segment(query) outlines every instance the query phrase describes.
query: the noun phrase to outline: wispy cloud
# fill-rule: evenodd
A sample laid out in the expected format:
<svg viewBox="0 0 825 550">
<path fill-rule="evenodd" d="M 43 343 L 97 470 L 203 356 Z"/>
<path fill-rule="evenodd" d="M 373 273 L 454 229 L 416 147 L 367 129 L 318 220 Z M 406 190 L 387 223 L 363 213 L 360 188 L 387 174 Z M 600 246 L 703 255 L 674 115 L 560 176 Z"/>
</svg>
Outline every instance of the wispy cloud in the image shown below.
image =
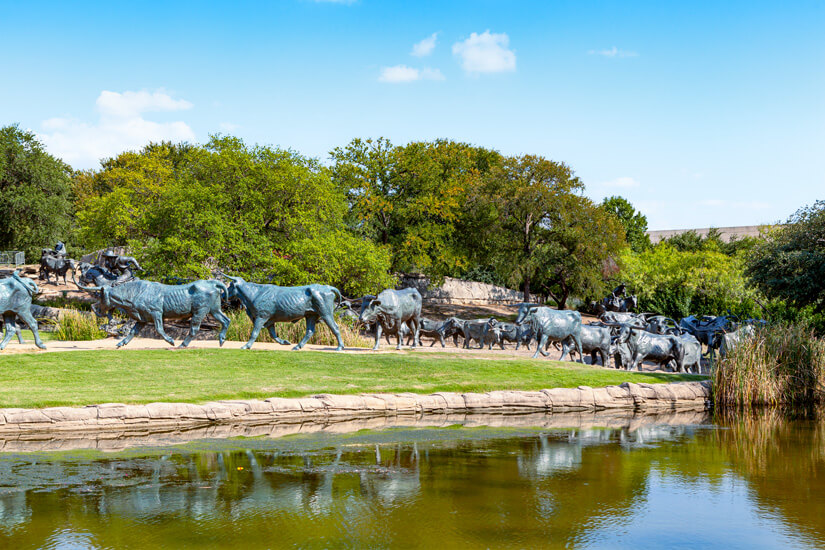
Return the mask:
<svg viewBox="0 0 825 550">
<path fill-rule="evenodd" d="M 636 180 L 634 178 L 625 176 L 626 177 L 619 177 L 612 180 L 606 181 L 599 184 L 604 187 L 611 188 L 635 188 L 640 186 L 640 183 Z"/>
<path fill-rule="evenodd" d="M 637 57 L 639 53 L 632 51 L 619 49 L 615 46 L 609 49 L 597 50 L 589 50 L 588 53 L 590 55 L 598 55 L 610 58 L 620 58 Z"/>
<path fill-rule="evenodd" d="M 430 55 L 435 48 L 438 34 L 437 32 L 424 39 L 414 45 L 411 52 L 411 55 L 417 57 L 424 57 Z"/>
<path fill-rule="evenodd" d="M 455 43 L 452 48 L 453 55 L 459 56 L 463 70 L 470 74 L 507 72 L 516 71 L 516 53 L 509 48 L 509 36 L 505 33 L 493 34 L 488 30 L 481 34 L 473 33 L 466 40 Z"/>
<path fill-rule="evenodd" d="M 397 65 L 395 66 L 382 68 L 378 81 L 389 83 L 407 83 L 422 80 L 444 80 L 444 77 L 440 70 L 429 68 L 418 69 L 404 65 Z"/>
<path fill-rule="evenodd" d="M 194 106 L 189 101 L 173 98 L 162 90 L 153 92 L 141 91 L 136 92 L 128 91 L 121 93 L 103 90 L 97 99 L 96 106 L 100 117 L 93 124 L 70 117 L 58 117 L 45 120 L 41 125 L 43 131 L 39 136 L 51 152 L 76 168 L 89 168 L 95 166 L 101 158 L 111 157 L 125 150 L 139 149 L 151 141 L 195 141 L 195 135 L 190 126 L 183 121 L 157 122 L 145 119 L 143 114 L 149 112 L 188 110 Z"/>
<path fill-rule="evenodd" d="M 224 131 L 227 132 L 232 132 L 240 128 L 240 125 L 228 122 L 222 122 L 220 123 L 219 124 L 219 128 Z"/>
</svg>

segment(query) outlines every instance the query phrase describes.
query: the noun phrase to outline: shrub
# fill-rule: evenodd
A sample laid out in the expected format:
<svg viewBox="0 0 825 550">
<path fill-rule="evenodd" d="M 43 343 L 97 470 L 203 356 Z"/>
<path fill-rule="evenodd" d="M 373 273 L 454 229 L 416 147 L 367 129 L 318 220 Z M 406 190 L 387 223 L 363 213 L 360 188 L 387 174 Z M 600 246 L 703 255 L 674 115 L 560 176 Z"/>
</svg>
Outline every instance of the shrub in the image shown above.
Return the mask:
<svg viewBox="0 0 825 550">
<path fill-rule="evenodd" d="M 231 324 L 227 333 L 227 341 L 248 341 L 253 325 L 246 313 L 242 309 L 225 312 L 231 320 Z M 294 323 L 276 323 L 275 328 L 278 336 L 294 344 L 298 343 L 303 337 L 306 331 L 306 323 L 304 319 Z M 369 339 L 361 335 L 348 323 L 341 319 L 337 319 L 342 338 L 346 347 L 371 347 L 373 343 Z M 308 343 L 327 346 L 337 346 L 337 341 L 333 333 L 325 323 L 319 321 L 316 325 L 315 333 Z M 257 338 L 256 342 L 274 342 L 267 329 L 263 329 Z"/>
<path fill-rule="evenodd" d="M 744 340 L 722 360 L 718 364 L 714 370 L 713 398 L 716 405 L 746 407 L 757 405 L 805 405 L 825 402 L 825 340 L 816 337 L 812 329 L 805 324 L 787 324 L 781 323 L 757 329 L 752 337 Z"/>
<path fill-rule="evenodd" d="M 74 310 L 65 313 L 60 320 L 58 328 L 55 332 L 56 338 L 61 341 L 83 341 L 103 339 L 107 337 L 107 333 L 100 329 L 97 318 L 93 315 Z"/>
</svg>

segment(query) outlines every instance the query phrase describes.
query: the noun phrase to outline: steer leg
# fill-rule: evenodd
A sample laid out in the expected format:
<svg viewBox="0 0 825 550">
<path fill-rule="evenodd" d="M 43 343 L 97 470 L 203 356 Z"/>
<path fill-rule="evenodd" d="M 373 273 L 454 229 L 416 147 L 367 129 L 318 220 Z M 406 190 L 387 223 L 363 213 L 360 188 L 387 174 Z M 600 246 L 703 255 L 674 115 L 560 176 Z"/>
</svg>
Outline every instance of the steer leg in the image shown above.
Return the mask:
<svg viewBox="0 0 825 550">
<path fill-rule="evenodd" d="M 290 345 L 291 343 L 287 340 L 279 337 L 276 330 L 274 326 L 274 321 L 270 321 L 265 325 L 274 341 L 281 345 Z"/>
<path fill-rule="evenodd" d="M 297 345 L 293 347 L 293 350 L 301 350 L 314 333 L 317 317 L 313 316 L 306 316 L 306 325 L 307 329 L 305 334 L 301 341 Z"/>
<path fill-rule="evenodd" d="M 39 334 L 37 322 L 31 313 L 30 308 L 26 308 L 17 312 L 18 317 L 25 323 L 33 333 L 36 346 L 41 349 L 46 349 L 46 348 L 41 339 Z M 12 326 L 14 326 L 14 320 L 12 317 Z"/>
<path fill-rule="evenodd" d="M 337 340 L 338 346 L 336 347 L 336 351 L 341 351 L 344 349 L 344 345 L 340 330 L 331 312 L 327 312 L 321 316 L 321 320 L 328 326 L 335 336 Z"/>
<path fill-rule="evenodd" d="M 153 316 L 153 323 L 156 330 L 161 337 L 170 345 L 174 345 L 174 340 L 166 334 L 163 325 L 163 319 L 161 314 L 157 314 Z M 198 321 L 198 326 L 199 328 L 200 321 Z"/>
<path fill-rule="evenodd" d="M 129 343 L 139 332 L 146 324 L 143 322 L 136 322 L 130 331 L 128 335 L 119 342 L 116 347 L 119 348 Z"/>
<path fill-rule="evenodd" d="M 371 349 L 375 350 L 379 349 L 380 338 L 382 333 L 382 327 L 381 323 L 377 323 L 376 325 L 375 334 L 375 343 L 373 348 Z"/>
<path fill-rule="evenodd" d="M 223 345 L 226 339 L 226 335 L 231 322 L 231 321 L 220 309 L 219 305 L 215 308 L 211 312 L 214 318 L 218 320 L 222 326 L 222 328 L 218 336 L 219 344 L 221 346 Z"/>
<path fill-rule="evenodd" d="M 257 339 L 267 319 L 262 317 L 257 317 L 254 319 L 253 328 L 250 337 L 249 341 L 240 349 L 250 349 Z"/>
<path fill-rule="evenodd" d="M 536 351 L 533 356 L 533 358 L 537 358 L 540 352 L 546 358 L 549 354 L 545 348 L 547 344 L 548 337 L 546 334 L 542 334 L 539 339 Z"/>
<path fill-rule="evenodd" d="M 190 321 L 190 329 L 187 335 L 178 347 L 181 348 L 186 348 L 190 342 L 199 331 L 202 321 L 205 316 L 205 312 L 196 312 L 192 317 Z"/>
<path fill-rule="evenodd" d="M 4 314 L 4 336 L 0 344 L 0 350 L 3 350 L 11 339 L 15 331 L 14 328 L 10 329 L 9 327 L 14 327 L 14 314 L 13 313 L 9 314 Z"/>
</svg>

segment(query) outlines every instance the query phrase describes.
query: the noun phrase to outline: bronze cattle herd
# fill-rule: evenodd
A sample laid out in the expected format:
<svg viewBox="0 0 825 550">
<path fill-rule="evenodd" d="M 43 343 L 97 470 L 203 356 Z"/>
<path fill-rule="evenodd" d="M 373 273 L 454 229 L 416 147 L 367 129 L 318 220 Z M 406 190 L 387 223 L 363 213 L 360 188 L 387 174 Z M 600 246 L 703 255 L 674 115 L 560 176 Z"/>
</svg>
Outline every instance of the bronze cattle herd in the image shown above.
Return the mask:
<svg viewBox="0 0 825 550">
<path fill-rule="evenodd" d="M 580 312 L 555 309 L 533 303 L 518 303 L 515 322 L 503 322 L 494 318 L 433 320 L 422 317 L 422 297 L 416 289 L 388 290 L 354 300 L 345 300 L 334 286 L 316 284 L 294 287 L 252 283 L 238 277 L 222 275 L 224 281 L 213 279 L 173 285 L 139 279 L 132 272 L 141 268 L 135 259 L 106 250 L 95 265 L 65 258 L 65 249 L 60 242 L 54 250 L 44 249 L 41 259 L 41 278 L 69 274 L 77 287 L 98 299 L 93 309 L 97 315 L 111 318 L 114 310 L 135 321 L 132 328 L 116 346 L 124 346 L 150 322 L 165 341 L 175 343 L 163 330 L 164 319 L 190 319 L 190 331 L 178 347 L 187 347 L 209 313 L 222 325 L 217 338 L 222 346 L 231 320 L 220 310 L 222 301 L 237 299 L 254 325 L 245 349 L 251 348 L 264 327 L 278 344 L 291 344 L 277 335 L 275 323 L 306 319 L 306 334 L 293 349 L 301 349 L 313 335 L 318 320 L 326 323 L 337 339 L 337 351 L 345 348 L 335 316 L 346 318 L 374 337 L 374 350 L 378 350 L 381 337 L 395 336 L 398 350 L 404 342 L 413 348 L 421 345 L 421 336 L 445 346 L 451 338 L 454 345 L 472 346 L 504 349 L 507 343 L 528 347 L 536 340 L 535 354 L 547 355 L 550 344 L 561 350 L 560 360 L 577 353 L 579 362 L 589 353 L 592 364 L 609 366 L 611 357 L 616 368 L 639 369 L 644 361 L 678 372 L 701 372 L 703 344 L 712 361 L 717 348 L 722 356 L 753 331 L 754 320 L 740 322 L 732 316 L 682 318 L 679 323 L 662 315 L 635 313 L 636 296 L 626 296 L 624 283 L 599 303 L 591 304 L 600 321 L 583 324 Z M 0 280 L 0 311 L 5 327 L 0 349 L 4 349 L 15 332 L 22 344 L 18 320 L 32 329 L 37 347 L 44 348 L 31 307 L 33 298 L 39 291 L 36 282 L 15 272 L 10 277 Z M 80 283 L 75 278 L 75 271 L 80 270 Z"/>
</svg>

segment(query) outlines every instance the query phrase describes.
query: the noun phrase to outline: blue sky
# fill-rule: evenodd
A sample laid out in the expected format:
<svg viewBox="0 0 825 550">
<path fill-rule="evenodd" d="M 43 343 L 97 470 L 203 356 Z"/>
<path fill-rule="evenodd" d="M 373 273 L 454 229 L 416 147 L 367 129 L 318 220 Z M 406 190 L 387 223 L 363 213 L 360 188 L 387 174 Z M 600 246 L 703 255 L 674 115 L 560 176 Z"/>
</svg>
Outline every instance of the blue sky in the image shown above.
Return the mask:
<svg viewBox="0 0 825 550">
<path fill-rule="evenodd" d="M 325 161 L 330 150 L 356 137 L 386 137 L 397 143 L 446 137 L 492 148 L 507 154 L 533 153 L 570 164 L 596 201 L 610 194 L 622 194 L 647 215 L 651 229 L 758 224 L 784 219 L 799 207 L 825 197 L 825 2 L 610 2 L 426 1 L 356 0 L 352 2 L 279 0 L 270 2 L 44 3 L 0 2 L 0 21 L 5 43 L 0 81 L 0 125 L 17 122 L 38 134 L 51 152 L 78 168 L 96 167 L 100 158 L 154 139 L 205 141 L 212 132 L 232 133 L 250 142 L 288 147 Z"/>
</svg>

